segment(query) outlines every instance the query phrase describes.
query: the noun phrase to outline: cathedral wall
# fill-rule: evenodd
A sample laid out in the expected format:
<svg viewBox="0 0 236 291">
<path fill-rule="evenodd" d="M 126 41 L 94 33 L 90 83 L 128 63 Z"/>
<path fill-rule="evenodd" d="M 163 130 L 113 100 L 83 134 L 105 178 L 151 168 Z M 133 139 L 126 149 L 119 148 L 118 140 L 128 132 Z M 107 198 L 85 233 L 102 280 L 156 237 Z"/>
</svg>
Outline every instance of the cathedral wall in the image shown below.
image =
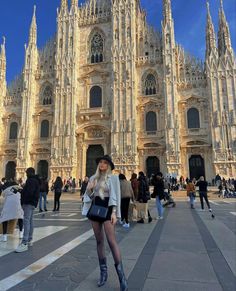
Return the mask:
<svg viewBox="0 0 236 291">
<path fill-rule="evenodd" d="M 113 40 L 111 23 L 102 23 L 97 25 L 81 26 L 79 29 L 80 40 L 78 44 L 78 49 L 80 57 L 78 72 L 78 79 L 76 83 L 77 89 L 76 103 L 77 103 L 76 123 L 77 159 L 77 167 L 75 170 L 77 177 L 84 177 L 86 174 L 86 168 L 87 154 L 90 146 L 101 145 L 105 153 L 111 154 L 110 140 L 111 120 L 111 107 L 113 94 L 112 89 L 113 76 L 112 71 L 111 57 L 112 39 Z M 93 37 L 97 33 L 103 38 L 103 62 L 91 63 L 91 49 Z M 100 107 L 91 108 L 90 99 L 92 90 L 96 86 L 100 87 L 102 92 L 102 106 Z"/>
<path fill-rule="evenodd" d="M 207 82 L 205 70 L 201 64 L 187 54 L 175 44 L 173 22 L 170 9 L 164 17 L 162 35 L 147 25 L 145 13 L 140 11 L 113 21 L 110 12 L 110 1 L 107 1 L 106 17 L 90 15 L 90 11 L 85 7 L 83 13 L 68 16 L 68 22 L 64 21 L 63 17 L 67 18 L 66 14 L 58 17 L 58 37 L 49 41 L 42 51 L 37 52 L 36 27 L 31 35 L 31 42 L 26 51 L 26 59 L 24 71 L 24 81 L 18 80 L 14 96 L 6 96 L 0 129 L 0 176 L 4 176 L 7 162 L 15 162 L 22 166 L 19 175 L 24 175 L 25 166 L 32 166 L 38 169 L 38 163 L 43 160 L 48 162 L 51 179 L 56 175 L 82 177 L 86 174 L 89 152 L 92 147 L 111 155 L 116 162 L 118 171 L 123 171 L 128 177 L 133 170 L 141 170 L 149 175 L 158 169 L 165 173 L 169 170 L 188 178 L 203 172 L 203 164 L 206 178 L 210 182 L 217 172 L 223 177 L 235 176 L 236 145 L 235 80 L 232 55 L 230 60 L 223 56 L 220 61 L 216 59 L 210 63 Z M 101 91 L 101 102 L 99 106 L 91 101 L 94 87 L 99 87 Z M 10 126 L 14 121 L 18 124 L 18 137 L 9 141 Z M 48 137 L 41 137 L 41 128 L 43 121 L 49 121 Z M 29 137 L 19 128 L 25 121 L 24 130 L 30 129 Z M 28 113 L 29 125 L 24 119 L 24 113 Z M 118 5 L 114 17 L 119 17 L 120 13 Z M 21 93 L 25 104 L 22 109 Z M 102 60 L 97 61 L 100 57 L 102 45 Z M 193 114 L 187 114 L 191 109 Z"/>
</svg>

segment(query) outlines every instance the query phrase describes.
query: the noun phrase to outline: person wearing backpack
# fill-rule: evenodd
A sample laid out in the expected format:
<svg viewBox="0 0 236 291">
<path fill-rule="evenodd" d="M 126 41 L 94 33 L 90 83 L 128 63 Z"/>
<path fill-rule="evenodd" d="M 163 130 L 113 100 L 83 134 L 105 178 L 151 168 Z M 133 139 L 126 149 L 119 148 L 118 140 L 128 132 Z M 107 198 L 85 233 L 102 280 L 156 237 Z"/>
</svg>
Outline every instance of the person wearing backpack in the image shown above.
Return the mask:
<svg viewBox="0 0 236 291">
<path fill-rule="evenodd" d="M 22 208 L 24 212 L 24 220 L 23 222 L 24 226 L 24 230 L 22 242 L 19 245 L 15 251 L 16 253 L 20 253 L 28 250 L 28 247 L 33 245 L 33 236 L 34 226 L 33 222 L 34 214 L 34 209 L 37 207 L 39 198 L 40 188 L 40 182 L 39 178 L 35 173 L 35 169 L 31 167 L 26 169 L 27 178 L 26 182 L 21 192 L 21 200 Z"/>
</svg>

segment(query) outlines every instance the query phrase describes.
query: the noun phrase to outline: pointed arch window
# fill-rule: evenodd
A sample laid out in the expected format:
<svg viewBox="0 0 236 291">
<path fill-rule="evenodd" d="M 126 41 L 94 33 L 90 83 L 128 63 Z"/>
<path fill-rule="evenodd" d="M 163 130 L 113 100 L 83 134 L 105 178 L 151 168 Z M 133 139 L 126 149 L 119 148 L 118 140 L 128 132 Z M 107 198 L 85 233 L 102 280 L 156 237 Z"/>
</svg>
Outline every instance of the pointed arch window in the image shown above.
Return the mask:
<svg viewBox="0 0 236 291">
<path fill-rule="evenodd" d="M 50 86 L 46 86 L 44 90 L 43 89 L 42 104 L 45 105 L 50 105 L 52 104 L 53 92 L 51 87 Z"/>
<path fill-rule="evenodd" d="M 190 108 L 187 113 L 188 128 L 191 129 L 199 129 L 200 127 L 200 117 L 198 109 L 194 108 Z"/>
<path fill-rule="evenodd" d="M 155 76 L 152 74 L 148 74 L 145 80 L 144 87 L 145 94 L 146 96 L 151 95 L 155 95 L 157 92 L 157 82 Z"/>
<path fill-rule="evenodd" d="M 18 130 L 18 126 L 17 122 L 12 122 L 10 125 L 9 140 L 16 140 L 17 138 Z"/>
<path fill-rule="evenodd" d="M 40 137 L 42 139 L 44 139 L 49 137 L 49 122 L 48 120 L 44 120 L 41 122 L 41 126 Z"/>
<path fill-rule="evenodd" d="M 149 132 L 153 132 L 157 131 L 157 116 L 155 112 L 151 111 L 146 114 L 146 131 Z"/>
<path fill-rule="evenodd" d="M 97 31 L 93 36 L 91 40 L 91 63 L 98 63 L 103 62 L 104 57 L 103 56 L 104 46 L 104 42 L 102 36 Z"/>
<path fill-rule="evenodd" d="M 93 86 L 90 91 L 90 108 L 93 108 L 102 107 L 102 91 L 101 87 L 97 86 Z"/>
</svg>

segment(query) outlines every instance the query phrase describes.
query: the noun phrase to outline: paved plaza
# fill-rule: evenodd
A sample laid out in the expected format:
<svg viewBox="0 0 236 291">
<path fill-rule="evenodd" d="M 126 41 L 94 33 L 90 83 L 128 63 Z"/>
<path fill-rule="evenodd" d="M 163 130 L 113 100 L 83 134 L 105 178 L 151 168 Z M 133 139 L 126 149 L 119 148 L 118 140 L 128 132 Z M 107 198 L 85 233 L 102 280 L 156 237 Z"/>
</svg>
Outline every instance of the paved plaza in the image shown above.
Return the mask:
<svg viewBox="0 0 236 291">
<path fill-rule="evenodd" d="M 183 197 L 177 197 L 177 207 L 166 209 L 163 220 L 154 220 L 149 224 L 138 224 L 134 222 L 128 230 L 117 225 L 117 236 L 122 253 L 124 265 L 129 283 L 129 290 L 162 291 L 221 291 L 219 290 L 230 291 L 236 290 L 236 199 L 228 199 L 210 198 L 216 216 L 213 220 L 207 211 L 199 212 L 200 204 L 196 202 L 196 210 L 190 210 L 183 193 Z M 13 251 L 19 242 L 17 230 L 9 239 L 7 243 L 0 242 L 0 290 L 25 291 L 35 290 L 40 291 L 50 291 L 79 290 L 83 291 L 108 290 L 119 290 L 119 285 L 111 255 L 108 251 L 109 276 L 107 284 L 99 289 L 95 286 L 99 273 L 95 240 L 89 221 L 81 216 L 81 202 L 77 194 L 64 194 L 62 198 L 61 212 L 57 213 L 52 212 L 52 196 L 49 197 L 48 212 L 44 213 L 35 212 L 35 226 L 34 245 L 26 252 L 18 254 Z M 151 201 L 151 212 L 154 218 L 156 214 L 154 201 Z"/>
</svg>

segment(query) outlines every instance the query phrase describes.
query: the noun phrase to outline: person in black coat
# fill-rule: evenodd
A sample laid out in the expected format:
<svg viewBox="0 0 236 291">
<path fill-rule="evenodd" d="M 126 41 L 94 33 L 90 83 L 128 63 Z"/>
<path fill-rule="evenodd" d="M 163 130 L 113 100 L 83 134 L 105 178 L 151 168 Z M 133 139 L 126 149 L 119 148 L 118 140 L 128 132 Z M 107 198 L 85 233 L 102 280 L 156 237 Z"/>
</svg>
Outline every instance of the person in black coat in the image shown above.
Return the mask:
<svg viewBox="0 0 236 291">
<path fill-rule="evenodd" d="M 60 207 L 60 199 L 62 191 L 63 185 L 63 183 L 61 177 L 58 176 L 56 179 L 55 183 L 54 184 L 54 207 L 53 211 L 59 211 Z"/>
<path fill-rule="evenodd" d="M 48 211 L 47 210 L 47 205 L 46 207 L 47 199 L 47 195 L 49 191 L 49 187 L 48 183 L 47 178 L 43 177 L 40 181 L 40 190 L 39 207 L 39 212 L 42 212 L 43 211 L 42 208 L 42 201 L 44 198 L 44 211 Z"/>
<path fill-rule="evenodd" d="M 159 217 L 159 219 L 163 219 L 163 215 L 164 209 L 162 205 L 161 200 L 164 199 L 164 183 L 163 176 L 161 172 L 158 172 L 153 180 L 154 191 L 153 192 L 152 197 L 155 198 L 156 198 L 156 205 Z"/>
<path fill-rule="evenodd" d="M 87 175 L 82 183 L 80 192 L 80 196 L 83 197 L 83 195 L 84 195 L 87 188 L 88 183 L 89 181 L 89 177 L 88 179 Z"/>
<path fill-rule="evenodd" d="M 23 237 L 22 241 L 15 251 L 18 253 L 23 252 L 28 250 L 28 246 L 32 246 L 33 234 L 33 220 L 34 210 L 37 206 L 39 198 L 40 188 L 40 181 L 37 175 L 35 175 L 35 169 L 30 167 L 26 170 L 27 178 L 26 182 L 21 192 L 21 202 L 24 213 L 24 230 Z"/>
<path fill-rule="evenodd" d="M 148 182 L 143 172 L 139 172 L 138 183 L 139 181 L 138 188 L 138 199 L 139 203 L 145 203 L 147 204 L 150 199 L 150 195 Z M 148 209 L 148 204 L 147 206 L 148 222 L 150 223 L 152 220 L 152 218 Z M 138 223 L 144 223 L 144 219 L 142 217 L 141 219 L 136 222 Z M 146 217 L 146 214 L 145 215 Z"/>
<path fill-rule="evenodd" d="M 204 206 L 203 197 L 208 207 L 210 213 L 211 212 L 212 212 L 208 198 L 207 191 L 208 193 L 208 185 L 207 180 L 206 182 L 204 178 L 202 175 L 196 185 L 198 188 L 199 186 L 199 194 L 201 205 L 201 209 L 204 210 Z M 212 217 L 214 218 L 214 216 L 212 213 Z"/>
</svg>

